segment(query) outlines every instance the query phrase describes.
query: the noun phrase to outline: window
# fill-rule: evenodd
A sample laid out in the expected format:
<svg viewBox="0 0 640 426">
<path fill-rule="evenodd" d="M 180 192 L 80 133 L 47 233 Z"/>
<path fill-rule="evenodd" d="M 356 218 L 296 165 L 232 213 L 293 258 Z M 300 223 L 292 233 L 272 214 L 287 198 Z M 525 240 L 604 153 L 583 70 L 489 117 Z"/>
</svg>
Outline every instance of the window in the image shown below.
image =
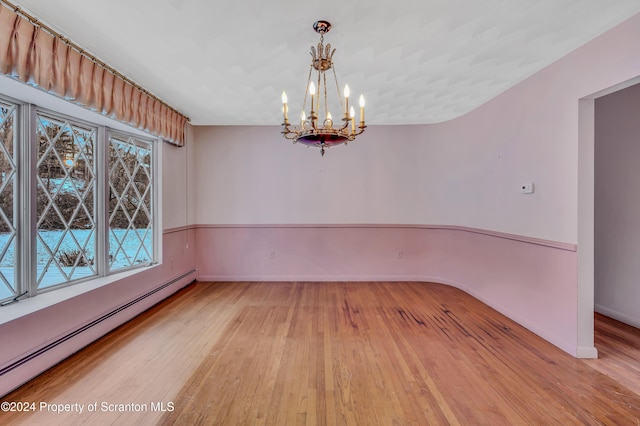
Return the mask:
<svg viewBox="0 0 640 426">
<path fill-rule="evenodd" d="M 38 112 L 36 120 L 37 150 L 36 206 L 37 228 L 37 262 L 36 275 L 38 288 L 44 288 L 72 281 L 79 278 L 98 275 L 95 261 L 96 247 L 95 190 L 95 140 L 97 128 L 84 127 L 67 120 L 58 119 L 53 116 Z"/>
<path fill-rule="evenodd" d="M 15 280 L 16 258 L 16 207 L 14 199 L 16 178 L 16 170 L 15 141 L 16 105 L 5 103 L 0 100 L 0 220 L 0 300 L 18 296 L 18 291 Z"/>
<path fill-rule="evenodd" d="M 24 105 L 5 99 L 0 100 L 0 303 L 25 295 L 33 296 L 41 292 L 138 267 L 147 266 L 155 262 L 154 242 L 156 231 L 154 223 L 155 178 L 155 145 L 152 140 L 110 129 L 30 105 Z"/>
<path fill-rule="evenodd" d="M 109 138 L 109 247 L 111 251 L 109 255 L 109 265 L 111 270 L 133 266 L 137 264 L 148 264 L 153 260 L 152 221 L 152 155 L 151 144 L 125 135 L 110 134 Z"/>
</svg>

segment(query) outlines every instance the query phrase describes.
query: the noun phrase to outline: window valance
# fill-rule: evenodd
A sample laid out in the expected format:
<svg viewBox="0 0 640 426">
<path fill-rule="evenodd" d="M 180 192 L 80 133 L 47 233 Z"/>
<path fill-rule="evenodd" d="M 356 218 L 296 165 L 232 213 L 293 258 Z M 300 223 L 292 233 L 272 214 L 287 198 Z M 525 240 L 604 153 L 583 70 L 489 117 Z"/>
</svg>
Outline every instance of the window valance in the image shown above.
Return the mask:
<svg viewBox="0 0 640 426">
<path fill-rule="evenodd" d="M 15 7 L 11 9 L 6 5 L 12 5 L 3 0 L 0 9 L 0 72 L 85 107 L 161 137 L 178 145 L 184 144 L 186 122 L 188 118 L 138 85 L 62 36 Z"/>
</svg>

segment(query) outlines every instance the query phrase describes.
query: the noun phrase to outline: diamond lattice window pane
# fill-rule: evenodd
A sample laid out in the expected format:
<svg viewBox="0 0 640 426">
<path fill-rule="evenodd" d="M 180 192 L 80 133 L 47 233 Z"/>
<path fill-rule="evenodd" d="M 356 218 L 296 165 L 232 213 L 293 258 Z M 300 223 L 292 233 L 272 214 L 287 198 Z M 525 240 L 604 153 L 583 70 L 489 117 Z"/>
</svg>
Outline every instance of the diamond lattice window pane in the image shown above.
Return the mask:
<svg viewBox="0 0 640 426">
<path fill-rule="evenodd" d="M 111 271 L 143 264 L 150 264 L 153 260 L 153 253 L 151 193 L 152 184 L 151 155 L 151 144 L 134 138 L 111 135 L 109 139 L 109 241 L 109 264 Z"/>
<path fill-rule="evenodd" d="M 61 284 L 74 280 L 97 274 L 94 260 L 96 251 L 95 184 L 95 140 L 96 130 L 43 114 L 37 114 L 37 185 L 36 189 L 37 205 L 37 278 L 39 288 Z"/>
<path fill-rule="evenodd" d="M 16 253 L 16 221 L 14 196 L 16 181 L 15 133 L 14 126 L 16 119 L 16 109 L 14 105 L 0 102 L 0 301 L 17 296 L 18 292 L 15 276 L 16 261 L 15 257 Z"/>
</svg>

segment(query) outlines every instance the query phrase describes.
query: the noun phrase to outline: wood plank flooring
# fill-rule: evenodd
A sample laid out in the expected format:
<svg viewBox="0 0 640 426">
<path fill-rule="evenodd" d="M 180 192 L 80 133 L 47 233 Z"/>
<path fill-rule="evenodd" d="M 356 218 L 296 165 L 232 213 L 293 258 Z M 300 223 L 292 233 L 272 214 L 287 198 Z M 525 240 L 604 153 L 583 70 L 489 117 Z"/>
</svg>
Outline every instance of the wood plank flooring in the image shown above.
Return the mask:
<svg viewBox="0 0 640 426">
<path fill-rule="evenodd" d="M 318 425 L 505 425 L 640 424 L 640 401 L 637 353 L 625 356 L 598 346 L 603 359 L 586 361 L 575 359 L 458 289 L 429 283 L 199 283 L 188 287 L 0 400 L 38 403 L 35 413 L 0 413 L 0 424 L 89 424 Z M 84 412 L 57 413 L 39 409 L 39 403 L 84 405 Z M 610 336 L 614 349 L 620 336 L 615 326 L 597 317 L 597 324 L 606 324 L 596 336 Z M 632 327 L 622 338 L 638 350 L 638 336 Z M 612 378 L 616 373 L 629 376 L 627 381 Z M 95 412 L 88 412 L 88 406 L 97 403 Z"/>
<path fill-rule="evenodd" d="M 599 353 L 599 358 L 595 360 L 585 360 L 591 367 L 611 377 L 635 393 L 640 395 L 640 329 L 636 328 L 600 314 L 595 313 L 594 341 Z"/>
</svg>

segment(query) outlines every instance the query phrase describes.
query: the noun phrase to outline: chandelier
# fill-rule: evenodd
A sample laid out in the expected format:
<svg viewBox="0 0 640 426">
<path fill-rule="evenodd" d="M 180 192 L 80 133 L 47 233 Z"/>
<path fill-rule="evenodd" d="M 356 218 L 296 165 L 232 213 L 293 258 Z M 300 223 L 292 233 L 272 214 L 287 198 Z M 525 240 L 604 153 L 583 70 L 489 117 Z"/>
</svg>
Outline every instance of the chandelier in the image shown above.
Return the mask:
<svg viewBox="0 0 640 426">
<path fill-rule="evenodd" d="M 359 125 L 356 126 L 355 112 L 354 107 L 349 105 L 350 88 L 345 84 L 342 97 L 341 95 L 332 59 L 335 51 L 330 44 L 324 45 L 324 34 L 328 33 L 331 27 L 329 22 L 321 20 L 314 23 L 313 28 L 321 36 L 317 47 L 311 46 L 311 52 L 312 59 L 299 124 L 293 125 L 289 122 L 287 96 L 285 92 L 282 93 L 283 111 L 284 120 L 282 133 L 285 138 L 309 146 L 319 147 L 323 156 L 326 148 L 347 143 L 354 140 L 356 136 L 364 132 L 365 127 L 364 110 L 365 103 L 363 95 L 359 97 L 360 115 Z M 330 106 L 328 97 L 327 78 L 326 73 L 329 69 L 333 71 L 333 78 L 340 110 L 343 114 L 341 121 L 335 124 L 329 110 Z M 307 94 L 310 98 L 309 114 L 304 113 L 307 106 Z"/>
</svg>

